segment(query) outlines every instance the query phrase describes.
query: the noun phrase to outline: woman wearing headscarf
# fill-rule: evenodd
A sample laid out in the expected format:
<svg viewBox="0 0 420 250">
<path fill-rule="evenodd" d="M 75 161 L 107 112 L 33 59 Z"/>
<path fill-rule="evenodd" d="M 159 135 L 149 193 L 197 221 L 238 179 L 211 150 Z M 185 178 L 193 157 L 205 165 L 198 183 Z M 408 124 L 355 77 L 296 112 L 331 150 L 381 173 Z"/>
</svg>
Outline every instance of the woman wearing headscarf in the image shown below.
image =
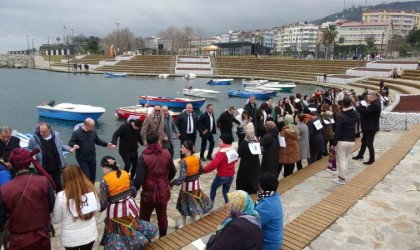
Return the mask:
<svg viewBox="0 0 420 250">
<path fill-rule="evenodd" d="M 195 151 L 194 144 L 188 140 L 181 145 L 181 153 L 186 156 L 181 160 L 180 173 L 179 177 L 171 182 L 170 186 L 177 185 L 182 185 L 180 191 L 178 198 L 176 207 L 182 216 L 183 226 L 187 225 L 186 224 L 187 215 L 191 217 L 191 221 L 195 221 L 197 215 L 205 214 L 211 210 L 213 206 L 213 203 L 208 196 L 203 193 L 200 187 L 200 176 L 203 170 L 203 167 L 198 156 L 194 155 Z"/>
<path fill-rule="evenodd" d="M 241 190 L 237 190 L 228 194 L 230 208 L 231 210 L 229 216 L 223 221 L 215 235 L 212 235 L 207 244 L 206 249 L 208 250 L 229 249 L 233 250 L 238 249 L 262 249 L 263 245 L 263 235 L 260 223 L 260 219 L 258 213 L 254 208 L 254 202 L 246 192 Z"/>
<path fill-rule="evenodd" d="M 254 154 L 250 151 L 252 146 L 260 147 L 255 135 L 255 131 L 253 123 L 248 123 L 245 128 L 245 138 L 240 144 L 238 148 L 238 155 L 241 160 L 240 161 L 238 172 L 237 171 L 236 188 L 238 190 L 243 190 L 251 194 L 255 194 L 258 189 L 258 178 L 260 170 L 260 163 L 259 154 Z"/>
<path fill-rule="evenodd" d="M 151 241 L 156 234 L 158 230 L 156 226 L 146 221 L 139 219 L 139 209 L 134 199 L 137 193 L 137 191 L 130 181 L 129 175 L 125 170 L 120 170 L 114 157 L 110 156 L 104 156 L 101 161 L 101 165 L 104 176 L 100 183 L 101 211 L 106 210 L 105 227 L 104 234 L 100 244 L 106 249 L 141 249 Z"/>
<path fill-rule="evenodd" d="M 278 175 L 279 175 L 284 164 L 284 171 L 283 176 L 286 177 L 293 173 L 295 163 L 300 160 L 299 145 L 298 141 L 299 133 L 298 128 L 293 124 L 294 120 L 292 115 L 286 115 L 284 119 L 285 126 L 284 126 L 279 134 L 282 137 L 284 137 L 285 143 L 285 147 L 280 146 L 279 153 L 279 170 Z"/>
</svg>

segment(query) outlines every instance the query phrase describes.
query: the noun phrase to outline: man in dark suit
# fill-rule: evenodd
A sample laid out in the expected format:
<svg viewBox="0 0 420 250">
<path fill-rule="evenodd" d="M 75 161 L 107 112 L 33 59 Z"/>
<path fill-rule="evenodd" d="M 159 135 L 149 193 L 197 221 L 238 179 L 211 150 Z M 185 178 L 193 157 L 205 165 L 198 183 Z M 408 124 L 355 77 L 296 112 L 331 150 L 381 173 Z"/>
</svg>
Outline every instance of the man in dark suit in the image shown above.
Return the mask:
<svg viewBox="0 0 420 250">
<path fill-rule="evenodd" d="M 214 141 L 213 134 L 216 134 L 216 125 L 214 116 L 213 111 L 214 107 L 212 104 L 208 104 L 206 112 L 201 115 L 199 119 L 199 123 L 200 131 L 202 131 L 200 135 L 202 139 L 200 153 L 200 160 L 202 161 L 206 161 L 206 157 L 205 159 L 204 155 L 207 145 L 207 141 L 209 141 L 209 147 L 207 157 L 208 160 L 213 160 L 212 155 L 215 143 Z"/>
<path fill-rule="evenodd" d="M 171 154 L 172 159 L 173 159 L 174 153 L 174 148 L 172 140 L 172 134 L 175 133 L 177 138 L 179 138 L 180 134 L 178 129 L 170 114 L 167 106 L 162 106 L 161 110 L 162 110 L 163 115 L 164 119 L 164 131 L 165 135 L 162 141 L 162 148 L 164 149 L 168 149 Z"/>
<path fill-rule="evenodd" d="M 8 158 L 12 150 L 16 148 L 20 148 L 20 139 L 14 136 L 12 136 L 12 131 L 11 127 L 10 127 L 6 125 L 0 127 L 0 157 L 6 156 Z"/>
<path fill-rule="evenodd" d="M 117 145 L 118 138 L 120 138 L 119 153 L 123 160 L 124 164 L 124 170 L 129 173 L 131 168 L 131 176 L 130 174 L 131 179 L 134 179 L 136 172 L 137 165 L 138 161 L 138 152 L 139 144 L 143 146 L 143 141 L 141 136 L 140 131 L 142 124 L 141 120 L 136 119 L 132 119 L 121 125 L 113 134 L 111 143 L 114 145 Z"/>
<path fill-rule="evenodd" d="M 188 140 L 192 141 L 195 146 L 197 131 L 199 128 L 198 123 L 198 119 L 197 115 L 193 112 L 193 108 L 191 103 L 187 104 L 184 112 L 183 112 L 177 117 L 176 124 L 181 135 L 180 137 L 181 145 L 182 145 L 184 141 Z M 181 159 L 185 156 L 182 154 L 180 155 Z"/>
<path fill-rule="evenodd" d="M 232 127 L 233 129 L 233 122 L 234 122 L 238 125 L 242 124 L 233 116 L 233 111 L 234 113 L 235 109 L 233 106 L 231 106 L 224 112 L 220 115 L 217 121 L 217 126 L 220 130 L 221 134 L 231 134 L 233 139 Z"/>
<path fill-rule="evenodd" d="M 362 163 L 366 165 L 371 165 L 375 160 L 375 155 L 374 148 L 373 144 L 375 135 L 379 130 L 379 123 L 381 111 L 381 105 L 380 100 L 376 92 L 372 92 L 367 95 L 366 99 L 367 105 L 360 105 L 359 102 L 355 102 L 356 110 L 360 113 L 361 127 L 363 135 L 361 141 L 361 147 L 359 153 L 351 159 L 363 159 L 363 156 L 367 147 L 369 150 L 369 161 Z"/>
<path fill-rule="evenodd" d="M 256 125 L 257 117 L 257 107 L 255 101 L 255 96 L 250 96 L 249 101 L 244 107 L 244 110 L 248 111 L 249 117 L 251 118 L 251 122 L 254 124 L 254 128 L 257 128 L 257 123 Z"/>
</svg>

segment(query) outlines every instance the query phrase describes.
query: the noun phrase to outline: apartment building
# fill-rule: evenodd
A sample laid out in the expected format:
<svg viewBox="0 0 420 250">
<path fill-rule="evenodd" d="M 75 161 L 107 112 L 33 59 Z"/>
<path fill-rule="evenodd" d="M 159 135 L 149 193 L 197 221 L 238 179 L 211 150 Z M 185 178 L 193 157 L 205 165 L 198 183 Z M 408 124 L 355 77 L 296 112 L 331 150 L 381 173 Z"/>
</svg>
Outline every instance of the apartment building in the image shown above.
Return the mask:
<svg viewBox="0 0 420 250">
<path fill-rule="evenodd" d="M 362 21 L 367 23 L 372 22 L 393 22 L 393 35 L 398 35 L 405 36 L 409 34 L 409 32 L 415 28 L 418 29 L 420 28 L 420 13 L 412 11 L 394 10 L 389 10 L 380 9 L 376 10 L 368 10 L 363 13 L 362 17 Z"/>
<path fill-rule="evenodd" d="M 316 51 L 316 46 L 319 28 L 318 26 L 310 23 L 304 22 L 299 22 L 284 28 L 284 30 L 279 32 L 278 36 L 279 36 L 278 42 L 281 46 L 280 48 L 280 52 L 283 52 L 289 49 L 293 51 Z"/>
<path fill-rule="evenodd" d="M 383 49 L 387 45 L 393 34 L 392 23 L 391 21 L 387 21 L 383 22 L 350 22 L 344 23 L 339 26 L 338 32 L 337 41 L 341 38 L 344 38 L 344 43 L 341 45 L 349 45 L 366 44 L 366 38 L 373 38 L 375 44 L 379 49 L 382 45 Z"/>
</svg>

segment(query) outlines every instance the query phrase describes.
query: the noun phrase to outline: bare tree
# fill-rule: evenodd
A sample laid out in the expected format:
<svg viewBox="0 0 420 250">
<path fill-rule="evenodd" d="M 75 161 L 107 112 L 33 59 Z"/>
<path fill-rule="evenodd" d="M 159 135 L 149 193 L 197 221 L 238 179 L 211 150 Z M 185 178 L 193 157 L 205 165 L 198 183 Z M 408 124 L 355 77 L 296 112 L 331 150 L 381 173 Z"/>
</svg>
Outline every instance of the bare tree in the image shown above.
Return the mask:
<svg viewBox="0 0 420 250">
<path fill-rule="evenodd" d="M 119 30 L 119 32 L 118 33 L 116 29 L 110 33 L 104 38 L 102 38 L 100 42 L 100 46 L 107 49 L 108 51 L 111 46 L 112 45 L 117 46 L 117 39 L 118 37 L 120 53 L 122 51 L 127 51 L 131 50 L 136 43 L 135 39 L 136 39 L 134 34 L 127 28 L 126 28 Z"/>
</svg>

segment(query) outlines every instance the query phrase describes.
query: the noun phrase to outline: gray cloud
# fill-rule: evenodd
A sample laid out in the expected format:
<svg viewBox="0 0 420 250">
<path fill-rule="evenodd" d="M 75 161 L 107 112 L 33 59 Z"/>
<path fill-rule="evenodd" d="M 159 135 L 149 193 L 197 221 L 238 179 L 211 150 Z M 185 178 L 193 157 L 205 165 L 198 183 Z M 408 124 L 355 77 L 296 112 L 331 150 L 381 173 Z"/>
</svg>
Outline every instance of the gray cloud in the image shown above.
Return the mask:
<svg viewBox="0 0 420 250">
<path fill-rule="evenodd" d="M 199 27 L 207 37 L 224 33 L 230 30 L 248 30 L 260 28 L 268 28 L 304 20 L 308 21 L 320 18 L 343 9 L 344 0 L 262 0 L 258 1 L 244 0 L 237 1 L 227 0 L 213 0 L 209 1 L 197 0 L 122 0 L 118 1 L 106 0 L 101 1 L 85 0 L 72 0 L 68 1 L 52 0 L 16 0 L 12 1 L 0 0 L 0 52 L 4 53 L 10 50 L 21 50 L 27 48 L 26 35 L 30 35 L 29 40 L 30 45 L 33 38 L 35 47 L 47 42 L 47 37 L 63 37 L 64 25 L 66 25 L 68 34 L 72 34 L 70 29 L 74 29 L 74 35 L 82 34 L 103 37 L 117 28 L 115 22 L 121 23 L 120 28 L 128 28 L 137 36 L 152 36 L 172 25 L 182 29 L 184 26 Z M 367 3 L 372 5 L 391 1 L 371 0 Z M 354 5 L 365 4 L 365 0 L 353 0 Z M 351 0 L 346 0 L 347 5 L 351 5 Z"/>
</svg>

